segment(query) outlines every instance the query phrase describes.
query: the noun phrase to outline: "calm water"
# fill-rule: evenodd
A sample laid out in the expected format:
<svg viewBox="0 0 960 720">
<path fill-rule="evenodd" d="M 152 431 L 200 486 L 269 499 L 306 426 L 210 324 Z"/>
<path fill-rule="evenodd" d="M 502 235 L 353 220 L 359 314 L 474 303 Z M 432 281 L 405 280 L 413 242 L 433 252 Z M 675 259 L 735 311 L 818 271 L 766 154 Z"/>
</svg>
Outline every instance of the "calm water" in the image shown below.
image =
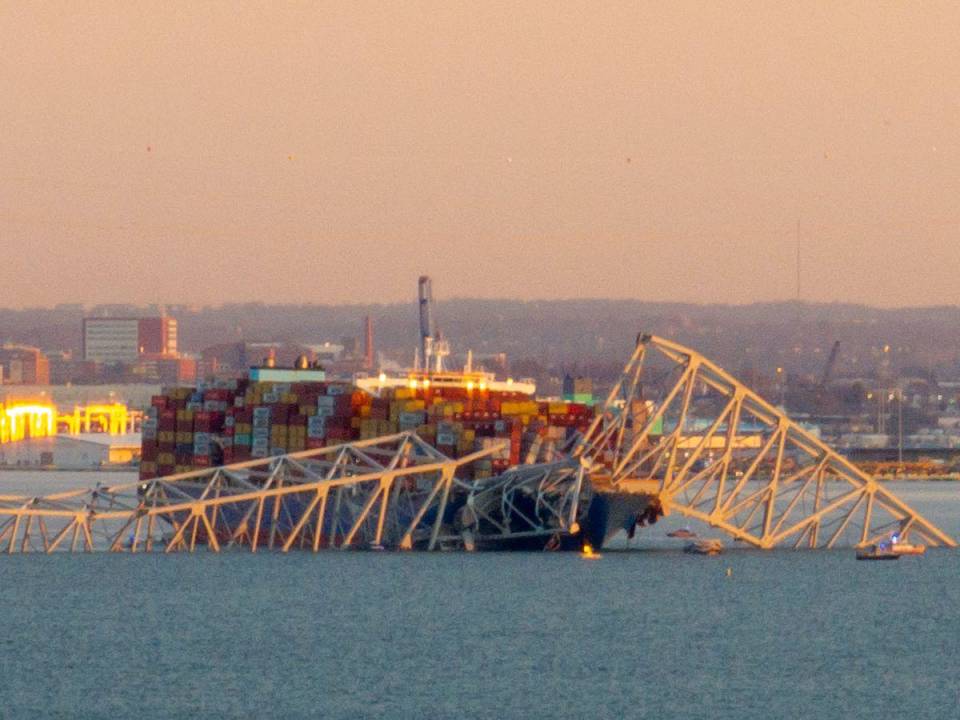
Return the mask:
<svg viewBox="0 0 960 720">
<path fill-rule="evenodd" d="M 80 717 L 581 718 L 960 718 L 960 551 L 937 551 L 892 563 L 857 563 L 851 551 L 815 553 L 733 551 L 713 559 L 662 549 L 607 553 L 597 563 L 559 554 L 429 554 L 354 553 L 163 556 L 13 556 L 0 558 L 0 605 L 3 615 L 0 660 L 0 717 Z M 960 485 L 930 484 L 897 488 L 906 499 L 954 535 L 960 535 Z M 77 477 L 0 474 L 0 493 L 19 483 L 74 483 Z"/>
</svg>

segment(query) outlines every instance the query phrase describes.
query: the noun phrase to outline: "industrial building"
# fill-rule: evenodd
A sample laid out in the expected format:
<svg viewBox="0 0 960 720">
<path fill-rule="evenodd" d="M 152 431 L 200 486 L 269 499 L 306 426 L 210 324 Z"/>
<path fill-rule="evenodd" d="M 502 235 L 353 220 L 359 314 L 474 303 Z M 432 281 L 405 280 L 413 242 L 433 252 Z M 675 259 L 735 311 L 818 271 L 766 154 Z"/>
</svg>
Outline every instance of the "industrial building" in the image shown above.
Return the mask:
<svg viewBox="0 0 960 720">
<path fill-rule="evenodd" d="M 162 316 L 145 318 L 85 318 L 83 322 L 83 354 L 85 360 L 103 363 L 115 363 L 134 362 L 144 357 L 177 357 L 177 322 L 174 318 Z"/>
<path fill-rule="evenodd" d="M 13 467 L 52 467 L 69 470 L 87 470 L 129 465 L 140 458 L 141 434 L 137 433 L 113 436 L 101 433 L 83 433 L 78 435 L 59 435 L 25 440 L 0 446 L 0 466 Z"/>
<path fill-rule="evenodd" d="M 17 385 L 48 385 L 50 380 L 49 362 L 45 354 L 37 348 L 33 347 L 16 345 L 3 345 L 0 349 L 0 384 Z"/>
</svg>

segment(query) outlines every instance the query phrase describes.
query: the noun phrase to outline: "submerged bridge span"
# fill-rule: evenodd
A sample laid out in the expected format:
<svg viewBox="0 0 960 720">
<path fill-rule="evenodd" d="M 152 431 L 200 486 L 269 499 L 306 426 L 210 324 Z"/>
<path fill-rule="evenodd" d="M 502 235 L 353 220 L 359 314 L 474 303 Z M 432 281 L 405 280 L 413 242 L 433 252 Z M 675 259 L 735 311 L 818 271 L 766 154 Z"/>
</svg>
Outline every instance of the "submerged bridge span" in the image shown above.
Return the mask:
<svg viewBox="0 0 960 720">
<path fill-rule="evenodd" d="M 629 533 L 671 512 L 701 521 L 754 548 L 827 548 L 873 544 L 895 531 L 905 540 L 915 536 L 930 546 L 956 547 L 955 541 L 877 482 L 716 365 L 694 351 L 661 338 L 642 335 L 622 374 L 589 428 L 566 457 L 552 464 L 517 466 L 494 478 L 467 479 L 466 466 L 501 450 L 495 446 L 458 459 L 447 458 L 412 432 L 131 483 L 87 488 L 40 497 L 0 496 L 0 550 L 10 553 L 35 551 L 192 552 L 198 549 L 221 550 L 422 549 L 574 549 L 589 543 L 597 547 L 622 528 Z"/>
</svg>

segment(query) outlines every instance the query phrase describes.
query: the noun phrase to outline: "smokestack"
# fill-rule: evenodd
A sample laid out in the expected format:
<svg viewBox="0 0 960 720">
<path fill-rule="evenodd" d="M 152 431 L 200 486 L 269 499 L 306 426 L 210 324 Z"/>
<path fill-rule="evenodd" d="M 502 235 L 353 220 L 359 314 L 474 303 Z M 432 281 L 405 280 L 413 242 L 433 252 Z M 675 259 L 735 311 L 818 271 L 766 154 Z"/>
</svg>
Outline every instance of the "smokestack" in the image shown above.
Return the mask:
<svg viewBox="0 0 960 720">
<path fill-rule="evenodd" d="M 364 357 L 364 368 L 369 371 L 373 368 L 374 362 L 373 326 L 371 316 L 366 315 L 364 325 L 365 334 Z"/>
<path fill-rule="evenodd" d="M 430 359 L 432 355 L 432 346 L 435 334 L 435 330 L 433 322 L 432 309 L 433 304 L 431 282 L 429 276 L 421 276 L 418 282 L 421 352 L 421 360 L 424 370 L 430 370 Z"/>
</svg>

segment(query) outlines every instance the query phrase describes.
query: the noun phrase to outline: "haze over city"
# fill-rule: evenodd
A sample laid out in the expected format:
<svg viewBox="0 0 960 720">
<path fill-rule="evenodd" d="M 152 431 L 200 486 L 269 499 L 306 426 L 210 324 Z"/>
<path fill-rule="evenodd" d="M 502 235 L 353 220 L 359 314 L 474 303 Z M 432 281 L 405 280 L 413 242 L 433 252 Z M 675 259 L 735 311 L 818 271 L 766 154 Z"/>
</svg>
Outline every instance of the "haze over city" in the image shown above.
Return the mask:
<svg viewBox="0 0 960 720">
<path fill-rule="evenodd" d="M 640 8 L 608 4 L 502 3 L 193 4 L 90 2 L 75 5 L 11 3 L 0 6 L 5 61 L 0 68 L 0 222 L 2 307 L 47 306 L 62 302 L 393 302 L 407 300 L 416 274 L 431 273 L 444 296 L 535 298 L 604 297 L 672 301 L 744 303 L 795 298 L 798 237 L 803 300 L 857 302 L 883 306 L 960 304 L 957 190 L 960 186 L 958 6 L 951 3 L 650 4 Z"/>
</svg>

